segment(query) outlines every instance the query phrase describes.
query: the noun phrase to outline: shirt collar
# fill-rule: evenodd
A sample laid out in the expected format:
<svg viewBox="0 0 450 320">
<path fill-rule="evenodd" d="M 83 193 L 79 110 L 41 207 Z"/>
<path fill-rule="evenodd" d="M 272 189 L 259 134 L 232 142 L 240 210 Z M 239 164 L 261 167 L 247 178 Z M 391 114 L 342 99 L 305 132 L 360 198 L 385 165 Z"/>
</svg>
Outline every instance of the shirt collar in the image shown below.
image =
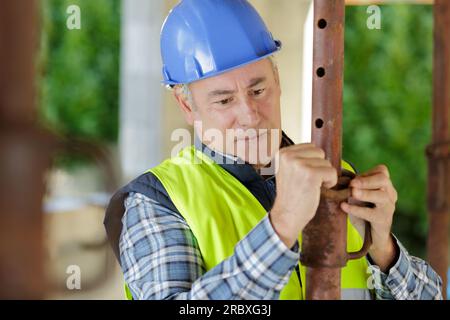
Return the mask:
<svg viewBox="0 0 450 320">
<path fill-rule="evenodd" d="M 240 158 L 233 155 L 221 153 L 221 152 L 213 150 L 206 145 L 201 142 L 199 138 L 195 135 L 194 141 L 194 145 L 197 150 L 201 151 L 219 165 L 236 178 L 243 183 L 247 183 L 256 181 L 261 180 L 261 181 L 270 179 L 274 177 L 274 175 L 266 176 L 261 176 L 255 168 L 251 164 L 247 163 Z M 280 148 L 295 144 L 282 130 L 282 138 L 280 146 Z"/>
</svg>

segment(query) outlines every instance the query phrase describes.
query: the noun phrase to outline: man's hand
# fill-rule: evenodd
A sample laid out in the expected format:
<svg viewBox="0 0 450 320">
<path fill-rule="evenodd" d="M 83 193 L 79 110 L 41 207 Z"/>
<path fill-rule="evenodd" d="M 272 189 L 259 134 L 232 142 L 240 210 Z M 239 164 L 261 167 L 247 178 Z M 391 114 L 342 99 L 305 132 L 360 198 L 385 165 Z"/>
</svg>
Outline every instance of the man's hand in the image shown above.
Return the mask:
<svg viewBox="0 0 450 320">
<path fill-rule="evenodd" d="M 390 175 L 386 166 L 379 165 L 365 173 L 359 175 L 351 181 L 350 186 L 352 189 L 351 197 L 358 200 L 373 203 L 376 207 L 370 208 L 351 205 L 346 202 L 341 203 L 341 209 L 353 216 L 370 222 L 373 242 L 369 252 L 372 259 L 380 268 L 385 273 L 395 259 L 397 248 L 392 237 L 391 232 L 393 217 L 397 200 L 397 193 L 390 179 Z"/>
<path fill-rule="evenodd" d="M 325 157 L 325 152 L 321 149 L 310 143 L 289 146 L 279 150 L 275 159 L 275 164 L 277 169 L 276 176 L 277 195 L 272 209 L 269 216 L 272 224 L 276 232 L 284 243 L 290 248 L 294 245 L 299 235 L 308 222 L 313 218 L 317 210 L 320 199 L 321 187 L 332 188 L 337 182 L 337 171 Z"/>
</svg>

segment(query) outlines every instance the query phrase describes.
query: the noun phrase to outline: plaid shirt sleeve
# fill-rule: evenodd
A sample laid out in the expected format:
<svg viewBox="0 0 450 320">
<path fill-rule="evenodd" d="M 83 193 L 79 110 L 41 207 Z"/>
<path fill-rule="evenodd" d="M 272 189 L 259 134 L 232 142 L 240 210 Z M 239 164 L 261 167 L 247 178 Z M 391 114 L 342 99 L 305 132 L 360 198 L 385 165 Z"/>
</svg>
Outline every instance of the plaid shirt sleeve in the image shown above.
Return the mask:
<svg viewBox="0 0 450 320">
<path fill-rule="evenodd" d="M 135 299 L 278 299 L 281 290 L 287 282 L 292 271 L 299 261 L 298 243 L 291 250 L 287 248 L 275 233 L 267 216 L 236 245 L 234 254 L 214 268 L 206 272 L 196 240 L 185 220 L 178 214 L 139 193 L 130 193 L 125 202 L 126 211 L 122 220 L 123 226 L 119 244 L 121 264 L 125 279 Z M 418 258 L 410 255 L 400 242 L 396 239 L 399 250 L 399 258 L 387 275 L 369 260 L 369 270 L 372 274 L 370 286 L 374 289 L 376 299 L 442 299 L 442 281 L 429 264 Z"/>
<path fill-rule="evenodd" d="M 278 299 L 280 292 L 287 282 L 299 259 L 298 243 L 291 249 L 287 248 L 274 231 L 270 222 L 268 215 L 257 225 L 235 246 L 234 254 L 212 269 L 206 272 L 196 240 L 184 219 L 179 215 L 140 193 L 130 193 L 125 202 L 126 211 L 122 219 L 123 226 L 119 244 L 121 265 L 126 283 L 135 299 L 221 299 L 225 300 L 240 299 Z"/>
<path fill-rule="evenodd" d="M 388 274 L 383 273 L 378 266 L 372 264 L 369 258 L 369 269 L 372 274 L 372 283 L 377 300 L 442 300 L 442 280 L 429 264 L 423 260 L 410 255 L 398 239 L 394 237 L 399 249 L 399 254 L 397 262 L 389 270 Z"/>
</svg>

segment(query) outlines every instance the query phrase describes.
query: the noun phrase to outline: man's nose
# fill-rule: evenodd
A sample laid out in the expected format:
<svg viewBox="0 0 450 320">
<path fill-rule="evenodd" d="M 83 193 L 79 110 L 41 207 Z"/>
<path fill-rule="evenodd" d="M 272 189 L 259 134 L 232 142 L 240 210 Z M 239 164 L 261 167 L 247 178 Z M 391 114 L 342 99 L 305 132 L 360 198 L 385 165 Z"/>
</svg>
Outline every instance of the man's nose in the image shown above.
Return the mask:
<svg viewBox="0 0 450 320">
<path fill-rule="evenodd" d="M 260 117 L 257 103 L 248 98 L 244 100 L 243 100 L 238 109 L 238 113 L 237 117 L 239 126 L 246 128 L 252 128 L 256 126 L 259 122 L 260 121 Z"/>
</svg>

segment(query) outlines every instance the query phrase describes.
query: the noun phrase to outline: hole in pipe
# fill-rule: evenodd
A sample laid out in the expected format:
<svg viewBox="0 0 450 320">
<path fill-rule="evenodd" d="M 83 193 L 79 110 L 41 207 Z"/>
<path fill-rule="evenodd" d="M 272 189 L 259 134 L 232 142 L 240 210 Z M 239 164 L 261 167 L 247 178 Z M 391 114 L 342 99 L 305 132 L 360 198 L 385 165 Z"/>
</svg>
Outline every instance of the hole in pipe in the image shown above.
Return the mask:
<svg viewBox="0 0 450 320">
<path fill-rule="evenodd" d="M 319 77 L 323 77 L 325 74 L 325 69 L 323 67 L 319 67 L 316 71 L 317 76 Z"/>
<path fill-rule="evenodd" d="M 316 128 L 320 128 L 319 129 L 323 127 L 324 123 L 324 121 L 322 119 L 318 118 L 317 120 L 316 118 L 315 124 Z"/>
<path fill-rule="evenodd" d="M 320 19 L 318 22 L 318 26 L 320 29 L 324 29 L 327 25 L 327 21 L 324 19 Z"/>
</svg>

